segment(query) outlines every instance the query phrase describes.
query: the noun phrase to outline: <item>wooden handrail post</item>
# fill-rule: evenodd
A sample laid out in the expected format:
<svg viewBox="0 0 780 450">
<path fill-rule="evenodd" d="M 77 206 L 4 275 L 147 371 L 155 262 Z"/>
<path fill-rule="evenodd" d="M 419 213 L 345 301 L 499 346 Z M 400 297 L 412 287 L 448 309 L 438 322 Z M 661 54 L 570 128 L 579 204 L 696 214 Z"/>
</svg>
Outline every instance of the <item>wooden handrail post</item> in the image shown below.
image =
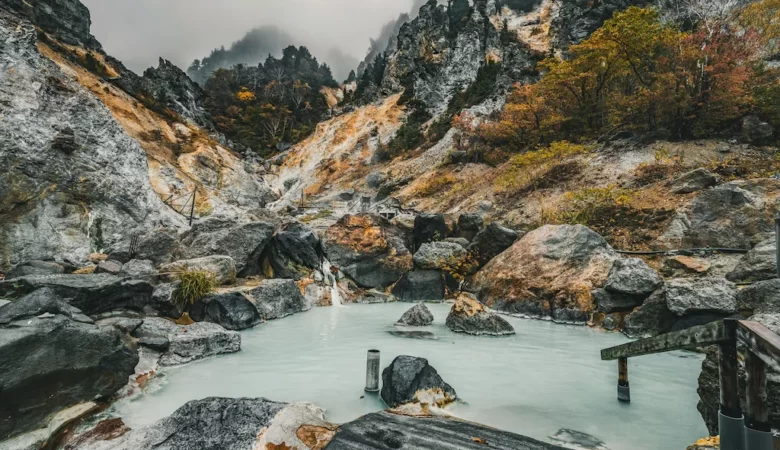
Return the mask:
<svg viewBox="0 0 780 450">
<path fill-rule="evenodd" d="M 719 426 L 721 450 L 744 450 L 744 420 L 740 403 L 738 385 L 738 366 L 736 336 L 737 320 L 725 320 L 724 323 L 729 339 L 719 344 L 720 403 L 719 420 Z"/>
<path fill-rule="evenodd" d="M 628 357 L 620 357 L 618 360 L 618 385 L 617 389 L 618 393 L 618 400 L 622 402 L 630 402 L 630 389 L 628 375 Z"/>
<path fill-rule="evenodd" d="M 745 358 L 745 366 L 747 374 L 746 404 L 747 412 L 745 420 L 745 450 L 773 450 L 773 437 L 769 420 L 769 408 L 767 402 L 767 364 L 751 351 L 747 351 Z"/>
</svg>

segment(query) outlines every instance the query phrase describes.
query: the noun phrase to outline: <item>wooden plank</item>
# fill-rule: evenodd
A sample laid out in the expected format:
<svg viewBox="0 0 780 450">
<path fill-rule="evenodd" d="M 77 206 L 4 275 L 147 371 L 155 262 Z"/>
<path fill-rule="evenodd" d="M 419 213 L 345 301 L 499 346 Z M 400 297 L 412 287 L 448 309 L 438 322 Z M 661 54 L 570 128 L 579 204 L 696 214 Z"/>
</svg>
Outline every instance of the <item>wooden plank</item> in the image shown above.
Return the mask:
<svg viewBox="0 0 780 450">
<path fill-rule="evenodd" d="M 767 402 L 767 365 L 756 355 L 749 350 L 745 356 L 745 364 L 747 376 L 746 401 L 747 410 L 745 423 L 748 428 L 755 430 L 767 432 L 771 432 L 771 426 L 769 422 L 769 408 Z"/>
<path fill-rule="evenodd" d="M 729 417 L 738 418 L 742 417 L 741 405 L 739 395 L 738 362 L 736 341 L 734 338 L 718 344 L 719 352 L 720 399 L 720 407 L 721 413 Z M 732 321 L 725 324 L 728 330 L 733 330 L 736 324 Z"/>
<path fill-rule="evenodd" d="M 718 344 L 726 341 L 730 338 L 722 320 L 708 324 L 694 327 L 680 331 L 666 334 L 652 338 L 637 341 L 600 351 L 602 360 L 614 360 L 624 357 L 633 357 L 709 345 Z"/>
<path fill-rule="evenodd" d="M 738 321 L 737 338 L 742 343 L 762 361 L 774 370 L 780 373 L 780 336 L 779 336 L 758 322 L 744 321 Z"/>
</svg>

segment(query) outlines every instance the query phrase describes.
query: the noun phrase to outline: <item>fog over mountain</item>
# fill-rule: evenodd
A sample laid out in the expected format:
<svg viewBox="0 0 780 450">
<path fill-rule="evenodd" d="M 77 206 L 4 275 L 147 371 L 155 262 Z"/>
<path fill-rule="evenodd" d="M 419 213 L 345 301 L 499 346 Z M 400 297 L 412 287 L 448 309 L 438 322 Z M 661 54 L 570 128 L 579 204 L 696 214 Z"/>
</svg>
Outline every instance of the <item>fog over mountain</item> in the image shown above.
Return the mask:
<svg viewBox="0 0 780 450">
<path fill-rule="evenodd" d="M 92 13 L 92 32 L 103 44 L 107 52 L 122 60 L 128 67 L 138 72 L 157 64 L 158 57 L 164 57 L 185 70 L 193 60 L 207 56 L 214 48 L 229 47 L 255 28 L 262 28 L 270 41 L 261 51 L 279 53 L 283 49 L 276 44 L 307 46 L 316 57 L 332 66 L 335 76 L 340 80 L 365 57 L 371 38 L 376 38 L 384 25 L 397 19 L 400 14 L 410 12 L 416 3 L 415 10 L 425 1 L 417 0 L 225 0 L 217 2 L 208 0 L 83 0 Z"/>
</svg>

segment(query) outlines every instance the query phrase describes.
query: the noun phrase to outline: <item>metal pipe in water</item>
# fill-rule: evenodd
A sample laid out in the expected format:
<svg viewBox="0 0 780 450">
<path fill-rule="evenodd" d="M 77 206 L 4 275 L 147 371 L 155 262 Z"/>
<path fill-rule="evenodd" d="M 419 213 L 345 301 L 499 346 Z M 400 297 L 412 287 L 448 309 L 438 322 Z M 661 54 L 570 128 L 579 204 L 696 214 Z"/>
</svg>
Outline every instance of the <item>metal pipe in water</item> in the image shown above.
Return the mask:
<svg viewBox="0 0 780 450">
<path fill-rule="evenodd" d="M 366 382 L 365 391 L 367 392 L 374 393 L 379 391 L 379 379 L 380 357 L 380 350 L 369 350 L 367 355 Z"/>
</svg>

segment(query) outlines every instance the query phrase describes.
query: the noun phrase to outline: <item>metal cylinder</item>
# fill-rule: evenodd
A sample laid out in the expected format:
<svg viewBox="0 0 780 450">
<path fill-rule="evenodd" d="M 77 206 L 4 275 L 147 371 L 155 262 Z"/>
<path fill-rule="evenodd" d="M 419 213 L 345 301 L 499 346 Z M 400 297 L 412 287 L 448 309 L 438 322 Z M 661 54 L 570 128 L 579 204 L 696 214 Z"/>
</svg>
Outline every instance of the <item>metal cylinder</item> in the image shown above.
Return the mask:
<svg viewBox="0 0 780 450">
<path fill-rule="evenodd" d="M 745 450 L 745 436 L 744 417 L 736 418 L 730 417 L 719 411 L 718 415 L 720 439 L 720 450 Z"/>
<path fill-rule="evenodd" d="M 756 430 L 745 427 L 745 450 L 774 450 L 774 441 L 773 434 L 770 432 Z"/>
<path fill-rule="evenodd" d="M 366 378 L 365 392 L 379 392 L 380 359 L 380 350 L 369 350 L 367 355 Z"/>
<path fill-rule="evenodd" d="M 618 384 L 617 389 L 617 393 L 618 399 L 620 402 L 624 402 L 628 403 L 631 401 L 630 392 L 630 387 L 627 383 L 625 386 Z"/>
</svg>

